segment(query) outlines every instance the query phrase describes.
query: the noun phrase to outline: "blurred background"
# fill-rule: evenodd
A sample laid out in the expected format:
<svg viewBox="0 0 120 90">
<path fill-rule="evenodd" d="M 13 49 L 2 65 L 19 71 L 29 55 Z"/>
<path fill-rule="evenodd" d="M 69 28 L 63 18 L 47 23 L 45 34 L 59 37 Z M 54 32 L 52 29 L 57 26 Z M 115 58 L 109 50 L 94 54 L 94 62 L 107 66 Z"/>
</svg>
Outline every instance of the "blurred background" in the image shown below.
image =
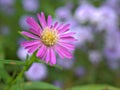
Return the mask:
<svg viewBox="0 0 120 90">
<path fill-rule="evenodd" d="M 74 86 L 78 86 L 90 84 L 107 84 L 116 87 L 120 87 L 120 0 L 0 0 L 0 59 L 11 59 L 18 60 L 24 63 L 25 57 L 26 59 L 27 52 L 24 48 L 20 46 L 20 43 L 25 40 L 19 33 L 19 31 L 25 30 L 27 31 L 29 27 L 26 22 L 26 17 L 31 16 L 35 18 L 37 22 L 38 21 L 37 17 L 37 13 L 44 12 L 46 16 L 50 14 L 53 18 L 53 22 L 58 21 L 61 23 L 71 23 L 71 31 L 76 32 L 75 38 L 79 41 L 75 43 L 76 49 L 72 53 L 74 54 L 74 58 L 70 60 L 66 59 L 62 60 L 59 58 L 57 58 L 57 64 L 63 68 L 62 70 L 44 64 L 38 63 L 33 63 L 29 70 L 25 72 L 24 77 L 25 81 L 42 81 L 50 83 L 58 87 L 64 88 L 68 88 Z M 21 66 L 9 65 L 5 65 L 3 69 L 9 73 L 10 77 L 11 76 L 17 73 L 21 70 Z M 0 85 L 5 84 L 5 79 L 0 72 Z M 3 70 L 1 67 L 0 70 Z"/>
</svg>

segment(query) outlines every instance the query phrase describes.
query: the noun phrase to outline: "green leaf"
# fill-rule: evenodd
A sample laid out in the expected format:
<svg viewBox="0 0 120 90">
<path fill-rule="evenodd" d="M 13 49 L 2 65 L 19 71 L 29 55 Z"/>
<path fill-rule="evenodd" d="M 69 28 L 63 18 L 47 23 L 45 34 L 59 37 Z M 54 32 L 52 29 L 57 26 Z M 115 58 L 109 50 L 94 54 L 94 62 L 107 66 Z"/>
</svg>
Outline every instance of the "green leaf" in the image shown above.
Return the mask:
<svg viewBox="0 0 120 90">
<path fill-rule="evenodd" d="M 45 90 L 43 89 L 48 90 L 59 90 L 61 89 L 57 87 L 47 83 L 43 82 L 29 82 L 22 84 L 24 85 L 24 89 L 27 90 L 25 89 L 31 90 L 29 89 L 35 90 L 36 89 L 41 90 Z"/>
<path fill-rule="evenodd" d="M 20 61 L 16 60 L 1 60 L 0 58 L 0 63 L 6 64 L 17 65 L 25 65 L 25 62 Z"/>
<path fill-rule="evenodd" d="M 120 90 L 120 89 L 107 85 L 86 85 L 84 86 L 78 86 L 67 89 L 68 90 Z"/>
</svg>

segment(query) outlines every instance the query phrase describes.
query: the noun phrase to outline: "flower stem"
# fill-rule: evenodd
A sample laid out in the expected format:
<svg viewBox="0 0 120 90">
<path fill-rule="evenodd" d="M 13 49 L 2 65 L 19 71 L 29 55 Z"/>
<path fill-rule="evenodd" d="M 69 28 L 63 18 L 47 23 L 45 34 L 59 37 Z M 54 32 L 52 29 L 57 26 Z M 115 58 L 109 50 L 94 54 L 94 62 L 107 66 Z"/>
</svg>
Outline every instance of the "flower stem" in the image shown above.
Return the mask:
<svg viewBox="0 0 120 90">
<path fill-rule="evenodd" d="M 14 84 L 15 86 L 15 84 L 21 77 L 22 79 L 22 75 L 23 76 L 25 71 L 28 70 L 28 69 L 35 60 L 35 58 L 34 53 L 30 58 L 28 61 L 27 59 L 23 68 L 19 74 L 17 75 L 15 79 L 12 79 L 12 80 L 5 90 L 10 90 L 10 89 Z"/>
</svg>

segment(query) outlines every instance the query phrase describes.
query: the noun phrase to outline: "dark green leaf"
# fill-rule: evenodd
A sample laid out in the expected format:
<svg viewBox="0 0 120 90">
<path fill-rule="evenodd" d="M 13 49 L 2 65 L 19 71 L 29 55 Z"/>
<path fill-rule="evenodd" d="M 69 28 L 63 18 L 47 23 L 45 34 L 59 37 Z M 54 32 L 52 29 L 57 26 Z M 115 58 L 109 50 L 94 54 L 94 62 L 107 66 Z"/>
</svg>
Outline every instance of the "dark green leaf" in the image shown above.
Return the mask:
<svg viewBox="0 0 120 90">
<path fill-rule="evenodd" d="M 84 86 L 78 86 L 67 89 L 68 90 L 120 90 L 120 89 L 112 87 L 113 86 L 105 85 L 86 85 Z"/>
</svg>

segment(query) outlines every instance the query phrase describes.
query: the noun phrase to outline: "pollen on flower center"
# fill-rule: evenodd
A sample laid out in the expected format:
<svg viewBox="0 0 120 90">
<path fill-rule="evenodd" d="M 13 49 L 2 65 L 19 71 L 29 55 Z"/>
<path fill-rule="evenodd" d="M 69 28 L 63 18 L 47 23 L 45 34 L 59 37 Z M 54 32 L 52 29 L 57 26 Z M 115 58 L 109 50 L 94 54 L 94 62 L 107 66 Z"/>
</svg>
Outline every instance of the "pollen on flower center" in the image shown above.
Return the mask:
<svg viewBox="0 0 120 90">
<path fill-rule="evenodd" d="M 58 39 L 58 35 L 56 30 L 55 29 L 51 29 L 47 27 L 47 28 L 44 29 L 41 36 L 41 41 L 47 46 L 51 46 L 55 45 Z"/>
</svg>

